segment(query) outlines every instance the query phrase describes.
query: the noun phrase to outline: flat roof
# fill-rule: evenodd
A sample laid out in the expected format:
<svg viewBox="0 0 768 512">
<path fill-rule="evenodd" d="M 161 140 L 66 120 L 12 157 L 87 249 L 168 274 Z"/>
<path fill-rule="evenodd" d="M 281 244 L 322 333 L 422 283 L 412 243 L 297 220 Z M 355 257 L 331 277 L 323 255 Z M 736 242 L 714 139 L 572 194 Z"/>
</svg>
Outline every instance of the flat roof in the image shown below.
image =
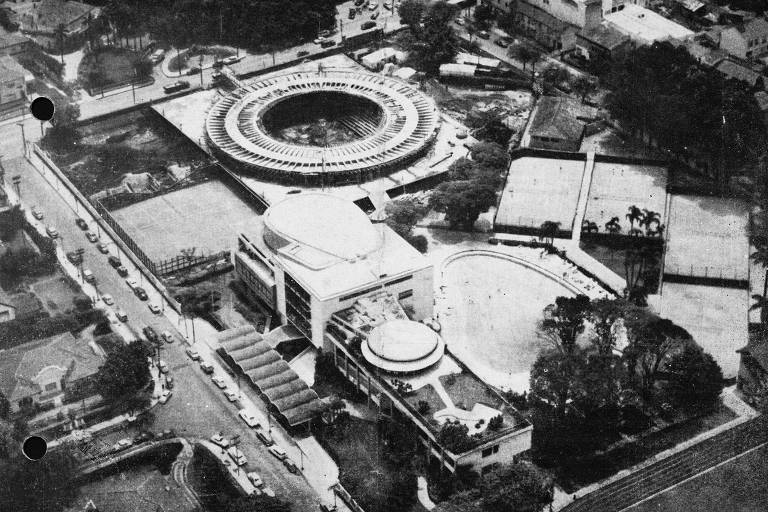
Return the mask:
<svg viewBox="0 0 768 512">
<path fill-rule="evenodd" d="M 649 44 L 653 42 L 673 38 L 677 39 L 692 36 L 694 32 L 650 10 L 634 4 L 625 4 L 623 9 L 613 13 L 605 14 L 604 19 L 610 23 L 620 31 L 628 35 L 632 38 Z"/>
</svg>

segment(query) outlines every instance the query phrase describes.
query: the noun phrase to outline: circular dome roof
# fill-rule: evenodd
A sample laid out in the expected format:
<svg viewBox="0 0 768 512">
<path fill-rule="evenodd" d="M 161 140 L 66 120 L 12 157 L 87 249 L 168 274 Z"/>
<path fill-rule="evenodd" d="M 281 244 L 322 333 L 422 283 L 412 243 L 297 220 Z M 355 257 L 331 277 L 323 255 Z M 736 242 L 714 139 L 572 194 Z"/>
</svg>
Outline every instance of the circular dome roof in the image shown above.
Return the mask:
<svg viewBox="0 0 768 512">
<path fill-rule="evenodd" d="M 408 320 L 393 320 L 376 327 L 370 332 L 366 343 L 362 345 L 362 352 L 368 362 L 386 371 L 404 373 L 419 371 L 429 367 L 439 361 L 443 354 L 445 346 L 441 337 L 426 325 Z"/>
<path fill-rule="evenodd" d="M 366 255 L 378 249 L 381 244 L 381 237 L 379 232 L 371 223 L 366 214 L 350 201 L 326 193 L 301 193 L 288 196 L 285 200 L 271 206 L 264 214 L 265 232 L 264 240 L 275 251 L 293 243 L 300 245 L 312 252 L 319 252 L 339 259 L 350 260 Z"/>
</svg>

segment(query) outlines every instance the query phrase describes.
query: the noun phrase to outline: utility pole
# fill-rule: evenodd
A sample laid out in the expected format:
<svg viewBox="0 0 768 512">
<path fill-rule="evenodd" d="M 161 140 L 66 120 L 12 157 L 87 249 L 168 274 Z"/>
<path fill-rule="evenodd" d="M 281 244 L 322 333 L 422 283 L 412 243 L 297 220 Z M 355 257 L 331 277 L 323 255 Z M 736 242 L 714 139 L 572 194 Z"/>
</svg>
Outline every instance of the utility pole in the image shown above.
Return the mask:
<svg viewBox="0 0 768 512">
<path fill-rule="evenodd" d="M 16 123 L 21 129 L 23 148 L 23 153 L 26 157 L 26 140 L 23 122 L 20 122 Z"/>
<path fill-rule="evenodd" d="M 135 82 L 137 77 L 137 73 L 135 69 L 134 70 L 133 78 L 131 82 L 132 92 L 133 104 L 137 103 L 136 102 L 135 93 Z M 102 90 L 102 95 L 103 93 L 103 88 Z"/>
<path fill-rule="evenodd" d="M 16 190 L 17 198 L 18 196 L 19 202 L 21 199 L 20 188 L 21 176 L 19 175 L 14 175 L 12 178 L 12 182 Z"/>
</svg>

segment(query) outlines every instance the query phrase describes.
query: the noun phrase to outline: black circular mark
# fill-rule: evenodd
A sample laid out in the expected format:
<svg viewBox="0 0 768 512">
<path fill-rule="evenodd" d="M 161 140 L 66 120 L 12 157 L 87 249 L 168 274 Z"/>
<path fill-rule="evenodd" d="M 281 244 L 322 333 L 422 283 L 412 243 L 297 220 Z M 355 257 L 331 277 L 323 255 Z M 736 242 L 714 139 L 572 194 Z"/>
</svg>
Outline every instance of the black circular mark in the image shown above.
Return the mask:
<svg viewBox="0 0 768 512">
<path fill-rule="evenodd" d="M 50 121 L 53 117 L 55 108 L 53 102 L 49 98 L 40 96 L 34 99 L 30 106 L 30 110 L 35 118 L 41 121 Z"/>
<path fill-rule="evenodd" d="M 25 439 L 22 449 L 24 455 L 29 459 L 33 461 L 38 461 L 47 453 L 47 443 L 41 436 L 30 436 Z"/>
</svg>

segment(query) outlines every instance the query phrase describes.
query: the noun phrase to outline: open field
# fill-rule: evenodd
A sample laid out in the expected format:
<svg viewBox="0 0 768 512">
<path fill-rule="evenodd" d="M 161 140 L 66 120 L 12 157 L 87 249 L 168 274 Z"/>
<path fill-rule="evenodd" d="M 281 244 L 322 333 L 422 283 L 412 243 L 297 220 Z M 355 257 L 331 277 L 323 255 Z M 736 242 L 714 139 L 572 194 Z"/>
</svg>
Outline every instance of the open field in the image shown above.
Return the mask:
<svg viewBox="0 0 768 512">
<path fill-rule="evenodd" d="M 168 193 L 114 211 L 113 216 L 151 259 L 156 261 L 179 255 L 181 250 L 195 248 L 198 255 L 213 253 L 235 247 L 239 233 L 247 231 L 258 213 L 221 181 L 208 182 Z"/>
<path fill-rule="evenodd" d="M 134 62 L 140 58 L 140 54 L 126 49 L 108 47 L 98 49 L 94 52 L 86 52 L 80 63 L 78 71 L 79 78 L 97 90 L 97 84 L 91 84 L 87 75 L 88 70 L 91 66 L 100 72 L 103 78 L 105 86 L 131 80 L 134 76 Z"/>
<path fill-rule="evenodd" d="M 585 162 L 578 160 L 565 160 L 528 157 L 524 157 L 512 161 L 495 220 L 495 225 L 537 228 L 546 221 L 559 222 L 561 230 L 568 230 L 572 228 L 581 186 Z"/>
</svg>

